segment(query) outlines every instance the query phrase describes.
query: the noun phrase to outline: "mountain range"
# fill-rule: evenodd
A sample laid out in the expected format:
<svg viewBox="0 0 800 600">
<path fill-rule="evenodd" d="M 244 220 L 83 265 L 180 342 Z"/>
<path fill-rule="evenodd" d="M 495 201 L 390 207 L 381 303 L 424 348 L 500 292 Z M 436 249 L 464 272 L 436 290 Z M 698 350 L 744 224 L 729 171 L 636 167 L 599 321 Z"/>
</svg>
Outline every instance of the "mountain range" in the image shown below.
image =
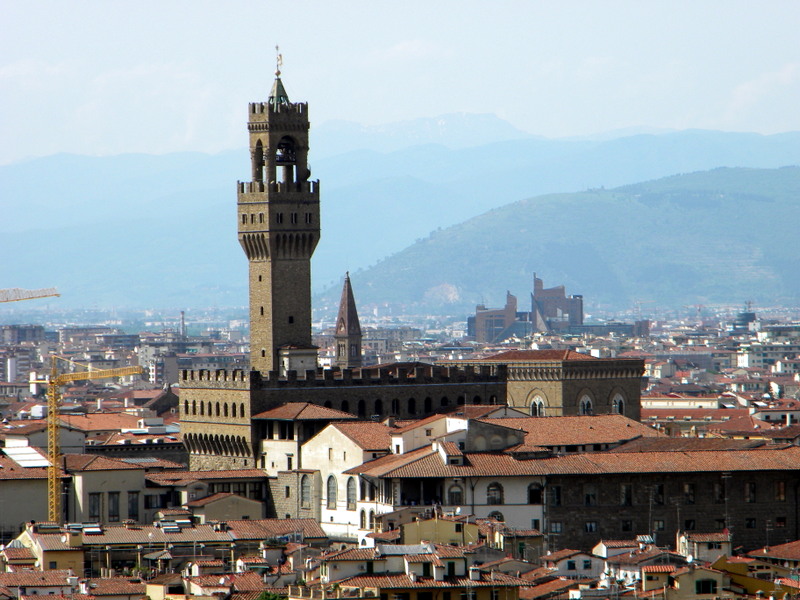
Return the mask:
<svg viewBox="0 0 800 600">
<path fill-rule="evenodd" d="M 748 240 L 774 234 L 798 208 L 790 193 L 795 169 L 778 169 L 781 185 L 755 170 L 800 164 L 800 132 L 771 135 L 701 131 L 663 132 L 554 141 L 529 135 L 492 116 L 447 115 L 436 119 L 369 128 L 346 123 L 327 124 L 312 131 L 312 178 L 320 178 L 322 194 L 322 238 L 312 263 L 318 307 L 336 297 L 344 271 L 351 270 L 359 302 L 461 311 L 479 301 L 501 302 L 506 289 L 527 294 L 533 270 L 546 277 L 546 285 L 566 283 L 570 291 L 614 305 L 649 296 L 671 303 L 697 303 L 701 297 L 741 300 L 741 288 L 708 278 L 711 259 L 686 252 L 685 236 L 726 239 L 731 257 L 748 247 Z M 1 166 L 2 222 L 0 287 L 59 287 L 64 306 L 170 307 L 243 306 L 247 303 L 246 262 L 236 240 L 235 182 L 250 174 L 246 148 L 213 155 L 194 153 L 100 157 L 57 155 Z M 768 272 L 774 285 L 764 299 L 794 298 L 797 286 L 781 275 L 791 236 L 783 230 L 775 252 L 760 241 L 761 257 L 729 259 L 753 275 Z M 731 168 L 640 185 L 678 186 L 646 204 L 627 188 L 643 181 L 720 167 Z M 642 274 L 615 267 L 616 261 L 631 262 L 622 249 L 649 257 L 653 266 Z M 695 286 L 666 286 L 665 272 L 694 273 Z M 433 274 L 458 263 L 463 273 L 437 281 Z M 700 193 L 704 210 L 683 199 Z M 712 203 L 714 185 L 724 189 L 723 199 Z M 683 226 L 682 248 L 673 247 Z M 747 283 L 729 269 L 729 280 Z M 451 239 L 457 249 L 442 246 Z"/>
</svg>

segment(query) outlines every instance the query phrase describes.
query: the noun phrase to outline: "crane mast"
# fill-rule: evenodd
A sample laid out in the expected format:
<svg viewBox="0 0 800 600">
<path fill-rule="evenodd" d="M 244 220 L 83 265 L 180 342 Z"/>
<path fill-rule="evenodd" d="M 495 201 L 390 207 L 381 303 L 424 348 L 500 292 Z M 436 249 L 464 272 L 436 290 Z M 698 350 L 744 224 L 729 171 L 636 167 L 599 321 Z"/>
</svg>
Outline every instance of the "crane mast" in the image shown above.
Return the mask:
<svg viewBox="0 0 800 600">
<path fill-rule="evenodd" d="M 57 360 L 79 364 L 59 356 L 53 355 L 51 361 L 51 367 L 47 393 L 48 401 L 47 422 L 48 444 L 48 521 L 60 523 L 62 519 L 60 482 L 58 465 L 60 461 L 59 419 L 58 410 L 61 398 L 60 387 L 71 382 L 115 377 L 138 374 L 142 373 L 143 369 L 139 366 L 134 366 L 106 369 L 99 369 L 59 374 Z"/>
</svg>

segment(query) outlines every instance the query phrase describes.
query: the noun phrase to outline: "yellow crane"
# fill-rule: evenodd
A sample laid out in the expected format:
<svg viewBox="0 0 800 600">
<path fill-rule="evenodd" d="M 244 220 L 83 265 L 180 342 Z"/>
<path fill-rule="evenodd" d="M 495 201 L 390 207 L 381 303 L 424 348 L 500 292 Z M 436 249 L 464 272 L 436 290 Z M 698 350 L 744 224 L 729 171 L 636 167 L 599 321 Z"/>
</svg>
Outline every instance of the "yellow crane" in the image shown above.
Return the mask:
<svg viewBox="0 0 800 600">
<path fill-rule="evenodd" d="M 48 442 L 48 521 L 60 523 L 62 519 L 61 506 L 61 495 L 58 465 L 60 461 L 59 419 L 58 409 L 60 404 L 61 396 L 60 387 L 71 382 L 140 374 L 144 370 L 139 366 L 134 366 L 106 369 L 93 369 L 88 366 L 88 370 L 65 373 L 58 373 L 58 360 L 74 364 L 83 367 L 87 366 L 53 354 L 51 361 L 51 372 L 49 377 L 47 394 L 48 400 L 47 422 Z"/>
<path fill-rule="evenodd" d="M 47 297 L 60 296 L 60 295 L 55 288 L 47 288 L 35 290 L 29 290 L 17 288 L 0 290 L 0 302 L 10 302 Z"/>
</svg>

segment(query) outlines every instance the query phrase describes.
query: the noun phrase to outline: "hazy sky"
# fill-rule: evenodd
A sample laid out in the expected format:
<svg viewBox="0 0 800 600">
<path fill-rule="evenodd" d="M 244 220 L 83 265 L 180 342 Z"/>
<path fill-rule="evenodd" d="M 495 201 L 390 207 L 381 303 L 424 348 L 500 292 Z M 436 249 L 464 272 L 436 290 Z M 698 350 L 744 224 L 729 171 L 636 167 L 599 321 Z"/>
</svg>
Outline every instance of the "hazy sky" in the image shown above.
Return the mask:
<svg viewBox="0 0 800 600">
<path fill-rule="evenodd" d="M 493 113 L 528 132 L 551 137 L 575 136 L 629 127 L 701 128 L 772 133 L 800 129 L 800 3 L 796 1 L 546 1 L 316 1 L 89 1 L 85 2 L 0 0 L 0 163 L 60 152 L 100 155 L 130 152 L 159 153 L 187 150 L 214 152 L 245 145 L 246 103 L 265 99 L 273 78 L 276 42 L 284 55 L 283 78 L 291 99 L 310 101 L 312 123 L 343 119 L 371 125 L 454 112 Z"/>
</svg>

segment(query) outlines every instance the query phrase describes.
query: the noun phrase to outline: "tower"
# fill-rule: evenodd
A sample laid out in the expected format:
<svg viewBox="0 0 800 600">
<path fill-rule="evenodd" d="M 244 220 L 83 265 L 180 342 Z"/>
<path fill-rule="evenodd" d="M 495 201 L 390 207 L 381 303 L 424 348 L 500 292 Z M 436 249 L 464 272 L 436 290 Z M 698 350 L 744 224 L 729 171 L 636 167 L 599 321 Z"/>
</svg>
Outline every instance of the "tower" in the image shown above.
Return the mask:
<svg viewBox="0 0 800 600">
<path fill-rule="evenodd" d="M 249 290 L 251 346 L 250 367 L 265 374 L 271 371 L 307 370 L 316 368 L 316 348 L 311 343 L 311 295 L 310 260 L 320 237 L 319 182 L 309 181 L 310 172 L 307 164 L 309 123 L 307 103 L 290 103 L 278 71 L 267 102 L 250 103 L 248 125 L 252 172 L 252 181 L 238 183 L 238 237 L 249 263 Z"/>
<path fill-rule="evenodd" d="M 342 368 L 356 368 L 362 366 L 361 344 L 362 336 L 360 325 L 348 271 L 345 277 L 336 324 L 335 339 L 336 355 L 335 364 Z"/>
</svg>

